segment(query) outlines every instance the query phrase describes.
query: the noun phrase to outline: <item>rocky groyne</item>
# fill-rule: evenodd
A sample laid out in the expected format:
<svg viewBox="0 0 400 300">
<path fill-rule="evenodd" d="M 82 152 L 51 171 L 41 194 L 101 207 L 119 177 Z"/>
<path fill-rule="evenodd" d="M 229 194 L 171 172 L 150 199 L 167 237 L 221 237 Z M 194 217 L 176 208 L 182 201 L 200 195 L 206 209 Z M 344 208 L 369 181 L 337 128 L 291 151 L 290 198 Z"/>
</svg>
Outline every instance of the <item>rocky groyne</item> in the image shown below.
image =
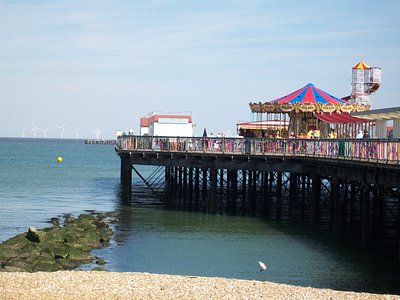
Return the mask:
<svg viewBox="0 0 400 300">
<path fill-rule="evenodd" d="M 0 244 L 0 272 L 27 272 L 71 270 L 82 264 L 89 263 L 95 260 L 101 265 L 105 261 L 91 254 L 91 249 L 98 248 L 108 245 L 113 232 L 109 225 L 113 220 L 111 214 L 94 212 L 89 214 L 82 214 L 77 217 L 66 215 L 62 226 L 58 218 L 51 218 L 52 226 L 44 229 L 38 229 L 31 227 L 24 233 L 22 233 Z"/>
</svg>

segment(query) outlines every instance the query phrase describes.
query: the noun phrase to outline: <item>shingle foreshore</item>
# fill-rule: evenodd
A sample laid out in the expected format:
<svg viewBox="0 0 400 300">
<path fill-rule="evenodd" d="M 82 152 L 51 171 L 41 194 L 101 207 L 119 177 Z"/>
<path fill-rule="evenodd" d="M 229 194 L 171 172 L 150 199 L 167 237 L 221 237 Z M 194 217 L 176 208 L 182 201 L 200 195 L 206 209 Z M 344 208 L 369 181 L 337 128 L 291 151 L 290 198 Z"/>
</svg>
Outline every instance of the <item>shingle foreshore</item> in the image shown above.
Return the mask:
<svg viewBox="0 0 400 300">
<path fill-rule="evenodd" d="M 8 273 L 0 273 L 0 299 L 140 299 L 400 299 L 400 296 L 350 292 L 306 287 L 300 287 L 268 282 L 220 278 L 188 276 L 165 275 L 144 273 L 83 271 L 59 271 L 57 272 L 46 272 L 28 273 L 24 272 Z"/>
</svg>

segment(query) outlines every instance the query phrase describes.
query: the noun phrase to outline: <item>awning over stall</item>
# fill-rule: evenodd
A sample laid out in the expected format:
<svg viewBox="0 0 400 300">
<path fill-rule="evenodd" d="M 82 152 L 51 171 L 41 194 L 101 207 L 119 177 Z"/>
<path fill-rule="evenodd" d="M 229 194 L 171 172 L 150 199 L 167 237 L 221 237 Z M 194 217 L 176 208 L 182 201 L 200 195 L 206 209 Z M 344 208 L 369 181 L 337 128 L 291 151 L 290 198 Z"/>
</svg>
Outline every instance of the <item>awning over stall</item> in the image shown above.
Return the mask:
<svg viewBox="0 0 400 300">
<path fill-rule="evenodd" d="M 351 116 L 349 113 L 315 113 L 315 116 L 320 120 L 328 123 L 335 124 L 354 124 L 367 123 L 371 121 L 366 119 Z"/>
<path fill-rule="evenodd" d="M 246 122 L 238 123 L 237 125 L 239 129 L 262 130 L 273 129 L 277 129 L 288 128 L 289 122 L 288 120 L 266 120 L 264 121 Z"/>
</svg>

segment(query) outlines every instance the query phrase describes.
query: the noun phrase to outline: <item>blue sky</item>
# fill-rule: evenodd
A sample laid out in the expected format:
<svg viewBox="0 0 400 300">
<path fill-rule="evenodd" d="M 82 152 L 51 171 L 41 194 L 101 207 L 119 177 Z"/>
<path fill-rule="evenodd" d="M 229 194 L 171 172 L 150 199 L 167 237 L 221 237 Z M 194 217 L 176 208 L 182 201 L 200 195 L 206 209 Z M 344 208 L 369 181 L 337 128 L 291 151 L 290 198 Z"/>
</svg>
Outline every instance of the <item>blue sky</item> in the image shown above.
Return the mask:
<svg viewBox="0 0 400 300">
<path fill-rule="evenodd" d="M 54 127 L 65 123 L 65 137 L 73 138 L 78 127 L 80 138 L 95 137 L 94 129 L 99 126 L 102 138 L 112 138 L 116 129 L 139 131 L 139 118 L 154 110 L 165 112 L 191 112 L 196 126 L 196 134 L 201 135 L 205 126 L 209 132 L 234 132 L 238 120 L 251 120 L 248 102 L 253 101 L 267 101 L 289 93 L 311 82 L 333 95 L 340 97 L 350 94 L 351 67 L 361 60 L 370 65 L 382 67 L 382 87 L 375 95 L 373 108 L 400 106 L 398 91 L 400 72 L 400 1 L 322 1 L 217 1 L 169 1 L 165 0 L 141 1 L 63 1 L 0 1 L 0 136 L 23 136 L 32 136 L 33 120 L 38 127 L 48 128 L 47 137 L 60 137 L 60 129 Z"/>
</svg>

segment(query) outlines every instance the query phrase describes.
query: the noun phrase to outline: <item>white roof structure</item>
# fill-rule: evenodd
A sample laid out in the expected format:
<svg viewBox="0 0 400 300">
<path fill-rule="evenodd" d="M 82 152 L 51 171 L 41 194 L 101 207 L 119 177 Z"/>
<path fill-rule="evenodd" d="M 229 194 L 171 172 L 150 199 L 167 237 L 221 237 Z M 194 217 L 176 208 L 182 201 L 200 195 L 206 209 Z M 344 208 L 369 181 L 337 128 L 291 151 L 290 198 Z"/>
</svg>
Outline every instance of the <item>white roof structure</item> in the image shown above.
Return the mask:
<svg viewBox="0 0 400 300">
<path fill-rule="evenodd" d="M 360 112 L 355 112 L 350 115 L 373 121 L 375 121 L 376 127 L 376 136 L 374 137 L 384 138 L 386 137 L 387 127 L 387 121 L 393 120 L 393 138 L 400 138 L 400 107 L 393 107 L 391 108 L 377 109 Z"/>
</svg>

